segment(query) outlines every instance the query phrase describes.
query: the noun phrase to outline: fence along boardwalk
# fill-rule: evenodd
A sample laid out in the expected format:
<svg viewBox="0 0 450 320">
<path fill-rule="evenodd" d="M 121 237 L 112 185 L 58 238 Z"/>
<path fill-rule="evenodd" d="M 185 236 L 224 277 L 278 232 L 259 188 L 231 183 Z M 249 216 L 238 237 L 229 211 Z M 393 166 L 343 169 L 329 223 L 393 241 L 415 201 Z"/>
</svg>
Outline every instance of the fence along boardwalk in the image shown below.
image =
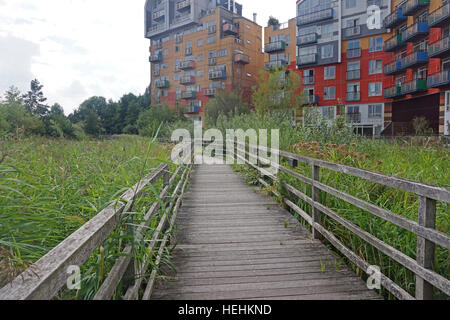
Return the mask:
<svg viewBox="0 0 450 320">
<path fill-rule="evenodd" d="M 152 299 L 184 299 L 188 300 L 223 299 L 379 299 L 378 295 L 373 291 L 368 290 L 366 284 L 344 265 L 337 265 L 335 256 L 318 240 L 313 240 L 311 236 L 290 213 L 281 208 L 270 198 L 256 192 L 252 187 L 245 185 L 239 176 L 228 166 L 204 166 L 196 166 L 191 179 L 191 186 L 184 199 L 177 221 L 176 247 L 173 254 L 173 261 L 177 272 L 169 272 L 168 277 L 158 281 L 153 292 Z"/>
</svg>

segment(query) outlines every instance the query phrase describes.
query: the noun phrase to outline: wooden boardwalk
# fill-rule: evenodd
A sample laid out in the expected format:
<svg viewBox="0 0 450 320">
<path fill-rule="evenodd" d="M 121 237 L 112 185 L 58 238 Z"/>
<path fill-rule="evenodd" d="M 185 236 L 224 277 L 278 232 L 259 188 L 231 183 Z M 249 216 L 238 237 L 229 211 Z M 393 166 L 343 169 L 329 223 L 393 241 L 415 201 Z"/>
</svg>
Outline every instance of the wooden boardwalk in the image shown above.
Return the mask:
<svg viewBox="0 0 450 320">
<path fill-rule="evenodd" d="M 336 258 L 321 242 L 311 239 L 311 235 L 285 210 L 281 208 L 271 199 L 257 192 L 255 188 L 246 185 L 236 173 L 228 166 L 205 166 L 195 166 L 189 190 L 185 197 L 177 220 L 176 247 L 173 254 L 173 262 L 178 272 L 167 272 L 165 277 L 158 281 L 151 298 L 168 300 L 253 299 L 293 299 L 297 300 L 324 299 L 380 299 L 376 293 L 367 289 L 365 283 L 343 264 L 336 263 Z"/>
</svg>

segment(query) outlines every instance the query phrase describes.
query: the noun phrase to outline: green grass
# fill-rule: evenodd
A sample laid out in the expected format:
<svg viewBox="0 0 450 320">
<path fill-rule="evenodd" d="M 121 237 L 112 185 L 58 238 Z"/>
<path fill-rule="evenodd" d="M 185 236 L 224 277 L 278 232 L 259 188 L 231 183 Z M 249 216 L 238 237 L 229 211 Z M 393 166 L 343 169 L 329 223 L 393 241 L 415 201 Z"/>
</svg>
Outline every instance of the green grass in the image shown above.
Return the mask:
<svg viewBox="0 0 450 320">
<path fill-rule="evenodd" d="M 0 286 L 8 281 L 19 272 L 40 258 L 88 221 L 104 208 L 110 204 L 168 157 L 168 147 L 156 144 L 149 149 L 151 140 L 137 137 L 125 136 L 117 139 L 101 141 L 93 140 L 83 141 L 50 140 L 43 138 L 34 138 L 18 141 L 0 141 L 0 238 Z M 91 258 L 85 266 L 83 282 L 97 283 L 86 290 L 78 297 L 90 297 L 119 253 L 118 238 L 123 237 L 123 232 L 118 231 L 117 237 L 112 236 Z M 156 200 L 160 190 L 156 186 L 147 190 L 148 197 L 141 197 L 127 215 L 139 217 L 148 210 L 151 203 Z M 150 226 L 149 231 L 158 223 L 156 218 Z M 130 222 L 124 220 L 125 226 Z M 121 239 L 119 244 L 125 241 Z"/>
</svg>

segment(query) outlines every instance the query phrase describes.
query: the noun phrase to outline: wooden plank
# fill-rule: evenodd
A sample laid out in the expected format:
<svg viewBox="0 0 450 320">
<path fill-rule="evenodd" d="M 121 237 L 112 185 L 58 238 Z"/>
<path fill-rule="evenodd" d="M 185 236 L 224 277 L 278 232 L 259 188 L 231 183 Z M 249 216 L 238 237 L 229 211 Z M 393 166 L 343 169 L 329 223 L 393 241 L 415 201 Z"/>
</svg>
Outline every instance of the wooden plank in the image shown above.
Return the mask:
<svg viewBox="0 0 450 320">
<path fill-rule="evenodd" d="M 117 226 L 118 216 L 124 209 L 126 202 L 130 202 L 138 194 L 149 184 L 156 182 L 162 176 L 168 165 L 161 165 L 132 188 L 122 195 L 122 201 L 108 206 L 38 261 L 29 269 L 25 271 L 10 283 L 0 290 L 0 300 L 48 300 L 54 297 L 57 292 L 65 285 L 69 276 L 67 272 L 69 266 L 81 266 Z"/>
</svg>

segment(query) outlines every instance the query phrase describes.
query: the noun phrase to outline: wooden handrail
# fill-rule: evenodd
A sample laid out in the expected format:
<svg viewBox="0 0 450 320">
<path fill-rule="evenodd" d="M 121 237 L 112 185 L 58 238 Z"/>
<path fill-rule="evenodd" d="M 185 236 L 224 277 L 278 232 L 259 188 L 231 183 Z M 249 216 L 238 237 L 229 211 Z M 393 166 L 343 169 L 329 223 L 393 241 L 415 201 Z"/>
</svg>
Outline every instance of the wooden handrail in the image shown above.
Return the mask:
<svg viewBox="0 0 450 320">
<path fill-rule="evenodd" d="M 433 286 L 437 288 L 446 294 L 450 296 L 450 281 L 432 270 L 434 259 L 434 244 L 450 249 L 450 236 L 435 229 L 436 209 L 436 201 L 450 203 L 450 189 L 429 185 L 414 181 L 369 171 L 348 166 L 307 157 L 279 150 L 246 144 L 235 141 L 229 140 L 240 153 L 244 152 L 249 158 L 258 159 L 257 164 L 251 162 L 240 155 L 236 155 L 239 159 L 259 171 L 262 176 L 266 176 L 278 183 L 291 194 L 310 205 L 313 210 L 313 217 L 308 214 L 288 199 L 282 199 L 284 203 L 303 218 L 312 228 L 314 238 L 324 237 L 328 241 L 347 258 L 366 272 L 369 264 L 348 248 L 320 224 L 320 215 L 324 214 L 344 227 L 352 233 L 379 250 L 411 271 L 416 275 L 416 299 L 431 299 Z M 333 171 L 353 176 L 415 194 L 419 196 L 419 222 L 413 221 L 320 182 L 320 168 L 329 169 Z M 319 192 L 325 192 L 406 230 L 418 236 L 417 259 L 415 260 L 347 220 L 338 215 L 331 209 L 320 203 Z M 275 152 L 283 158 L 292 159 L 311 165 L 312 174 L 313 178 L 309 178 L 270 160 L 262 157 L 258 154 L 252 154 L 251 150 L 269 152 Z M 290 176 L 310 185 L 313 189 L 312 197 L 308 196 L 291 185 L 280 181 L 280 178 L 267 173 L 268 171 L 261 166 L 269 165 Z M 415 299 L 411 295 L 383 274 L 381 274 L 381 284 L 396 297 L 400 299 Z M 271 185 L 260 178 L 259 181 L 266 187 Z M 277 191 L 271 190 L 276 196 L 280 196 Z"/>
</svg>

